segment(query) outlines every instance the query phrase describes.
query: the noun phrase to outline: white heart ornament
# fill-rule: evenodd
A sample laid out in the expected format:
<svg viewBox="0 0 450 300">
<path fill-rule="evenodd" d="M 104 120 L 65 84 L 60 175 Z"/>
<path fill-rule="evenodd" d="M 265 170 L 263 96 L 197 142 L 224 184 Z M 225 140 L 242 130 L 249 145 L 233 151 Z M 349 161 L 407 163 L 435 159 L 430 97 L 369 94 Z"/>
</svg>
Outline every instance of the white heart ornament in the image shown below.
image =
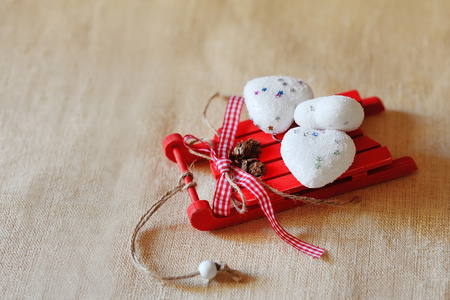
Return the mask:
<svg viewBox="0 0 450 300">
<path fill-rule="evenodd" d="M 309 128 L 296 127 L 289 130 L 285 135 L 281 144 L 281 156 L 285 164 L 294 177 L 302 184 L 309 188 L 318 188 L 332 182 L 340 176 L 351 166 L 356 152 L 356 148 L 352 139 L 345 132 L 334 130 L 320 130 Z"/>
<path fill-rule="evenodd" d="M 252 79 L 245 85 L 243 94 L 245 99 L 245 102 L 251 121 L 263 131 L 267 133 L 274 134 L 282 133 L 289 129 L 294 119 L 294 112 L 297 105 L 306 100 L 313 98 L 313 93 L 310 87 L 300 79 L 284 76 L 269 76 Z"/>
<path fill-rule="evenodd" d="M 299 104 L 295 109 L 294 118 L 295 122 L 301 127 L 309 127 L 319 129 L 331 129 L 347 131 L 351 131 L 357 129 L 361 124 L 364 118 L 364 111 L 361 105 L 357 101 L 352 98 L 338 95 L 321 97 L 305 101 Z"/>
</svg>

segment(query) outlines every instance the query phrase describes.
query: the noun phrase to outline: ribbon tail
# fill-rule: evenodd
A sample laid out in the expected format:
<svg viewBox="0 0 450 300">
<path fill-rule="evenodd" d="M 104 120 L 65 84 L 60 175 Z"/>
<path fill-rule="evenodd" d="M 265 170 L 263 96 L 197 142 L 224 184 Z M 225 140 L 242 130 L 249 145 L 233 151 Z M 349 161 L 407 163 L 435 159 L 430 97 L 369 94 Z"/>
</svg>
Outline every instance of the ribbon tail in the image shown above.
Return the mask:
<svg viewBox="0 0 450 300">
<path fill-rule="evenodd" d="M 302 241 L 295 237 L 285 231 L 276 218 L 274 212 L 270 199 L 266 191 L 262 185 L 251 175 L 240 170 L 236 168 L 236 178 L 238 181 L 238 183 L 248 189 L 258 200 L 261 208 L 264 213 L 269 221 L 272 227 L 279 236 L 286 242 L 292 246 L 296 249 L 304 253 L 313 257 L 318 258 L 322 256 L 326 250 Z"/>
</svg>

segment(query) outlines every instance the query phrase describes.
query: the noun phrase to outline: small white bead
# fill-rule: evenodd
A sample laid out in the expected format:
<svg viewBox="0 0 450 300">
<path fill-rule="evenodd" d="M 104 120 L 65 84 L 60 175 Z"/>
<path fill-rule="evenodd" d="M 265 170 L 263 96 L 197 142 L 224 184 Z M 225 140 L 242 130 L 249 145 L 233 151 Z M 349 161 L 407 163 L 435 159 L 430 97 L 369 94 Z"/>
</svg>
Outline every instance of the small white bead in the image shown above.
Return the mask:
<svg viewBox="0 0 450 300">
<path fill-rule="evenodd" d="M 216 265 L 214 262 L 207 260 L 209 261 L 204 261 L 199 265 L 198 269 L 200 273 L 201 276 L 205 279 L 210 280 L 216 276 L 218 272 L 217 269 Z"/>
</svg>

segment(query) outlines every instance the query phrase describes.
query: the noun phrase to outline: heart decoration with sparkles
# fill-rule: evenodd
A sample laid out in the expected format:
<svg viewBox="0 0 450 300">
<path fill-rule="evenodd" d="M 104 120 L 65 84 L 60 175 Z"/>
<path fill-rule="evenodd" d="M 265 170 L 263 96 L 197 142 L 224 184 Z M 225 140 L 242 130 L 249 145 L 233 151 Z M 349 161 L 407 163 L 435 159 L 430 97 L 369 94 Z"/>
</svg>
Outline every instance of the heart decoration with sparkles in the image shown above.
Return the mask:
<svg viewBox="0 0 450 300">
<path fill-rule="evenodd" d="M 355 146 L 351 138 L 345 132 L 334 130 L 318 130 L 307 128 L 296 127 L 289 130 L 285 135 L 282 141 L 281 148 L 281 155 L 285 164 L 296 179 L 305 186 L 309 188 L 316 188 L 321 187 L 333 181 L 346 171 L 352 163 L 356 152 Z"/>
<path fill-rule="evenodd" d="M 248 82 L 244 88 L 244 93 L 245 102 L 251 121 L 263 131 L 274 135 L 285 132 L 292 124 L 294 120 L 294 113 L 296 106 L 302 102 L 313 98 L 313 93 L 310 87 L 304 81 L 292 77 L 282 76 L 268 76 L 254 79 Z"/>
</svg>

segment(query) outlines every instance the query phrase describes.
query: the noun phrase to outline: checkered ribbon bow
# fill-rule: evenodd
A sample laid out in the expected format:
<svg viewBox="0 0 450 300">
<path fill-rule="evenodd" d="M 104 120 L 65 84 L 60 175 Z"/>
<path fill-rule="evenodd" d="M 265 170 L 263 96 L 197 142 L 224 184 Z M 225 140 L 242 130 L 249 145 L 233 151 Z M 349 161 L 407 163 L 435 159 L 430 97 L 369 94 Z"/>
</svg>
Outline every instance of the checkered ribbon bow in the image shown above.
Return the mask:
<svg viewBox="0 0 450 300">
<path fill-rule="evenodd" d="M 230 201 L 232 192 L 232 188 L 226 177 L 227 172 L 232 180 L 238 185 L 249 190 L 258 200 L 261 208 L 276 233 L 286 242 L 298 250 L 314 257 L 320 257 L 325 251 L 324 249 L 311 245 L 300 240 L 285 231 L 278 222 L 275 216 L 270 199 L 266 191 L 259 181 L 253 176 L 237 167 L 231 164 L 231 160 L 229 158 L 234 142 L 244 98 L 232 95 L 229 99 L 225 115 L 217 151 L 210 145 L 190 135 L 184 137 L 185 145 L 189 147 L 186 142 L 187 140 L 194 139 L 204 144 L 200 151 L 205 152 L 211 157 L 216 168 L 221 174 L 218 180 L 214 197 L 213 206 L 213 213 L 226 216 L 230 214 Z M 195 150 L 199 151 L 197 147 Z"/>
</svg>

